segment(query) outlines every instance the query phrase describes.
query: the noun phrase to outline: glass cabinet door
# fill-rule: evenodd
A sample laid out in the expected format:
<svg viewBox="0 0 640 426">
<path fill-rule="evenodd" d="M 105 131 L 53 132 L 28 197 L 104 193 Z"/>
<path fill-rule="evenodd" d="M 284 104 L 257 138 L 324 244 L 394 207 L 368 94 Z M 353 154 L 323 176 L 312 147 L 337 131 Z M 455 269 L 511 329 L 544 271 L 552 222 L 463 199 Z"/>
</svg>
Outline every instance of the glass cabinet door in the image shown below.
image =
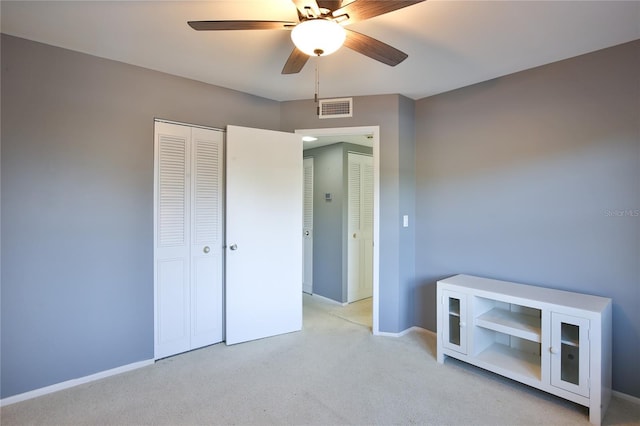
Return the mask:
<svg viewBox="0 0 640 426">
<path fill-rule="evenodd" d="M 551 385 L 587 397 L 589 396 L 589 319 L 574 317 L 568 315 L 551 312 Z"/>
<path fill-rule="evenodd" d="M 443 347 L 450 349 L 466 354 L 467 350 L 466 317 L 467 316 L 466 301 L 466 295 L 449 291 L 443 291 L 443 307 L 442 312 L 444 317 L 440 319 L 443 321 Z"/>
</svg>

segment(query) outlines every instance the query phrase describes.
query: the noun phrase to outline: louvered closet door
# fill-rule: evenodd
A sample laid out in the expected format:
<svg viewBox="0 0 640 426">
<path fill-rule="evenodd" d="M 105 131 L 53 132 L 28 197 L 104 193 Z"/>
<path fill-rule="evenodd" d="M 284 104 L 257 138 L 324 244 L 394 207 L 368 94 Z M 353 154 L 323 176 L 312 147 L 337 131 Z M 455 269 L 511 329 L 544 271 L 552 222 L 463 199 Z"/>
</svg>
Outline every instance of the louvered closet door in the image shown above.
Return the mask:
<svg viewBox="0 0 640 426">
<path fill-rule="evenodd" d="M 312 158 L 305 158 L 303 162 L 303 168 L 304 172 L 303 181 L 304 186 L 303 199 L 303 291 L 311 295 L 313 288 L 313 198 L 314 194 L 313 189 L 314 159 Z"/>
<path fill-rule="evenodd" d="M 154 253 L 155 259 L 155 359 L 161 358 L 217 342 L 222 340 L 222 181 L 222 134 L 213 130 L 199 129 L 181 125 L 157 122 L 155 129 Z"/>
<path fill-rule="evenodd" d="M 348 271 L 348 284 L 347 299 L 349 303 L 372 296 L 373 285 L 373 162 L 371 156 L 352 153 L 348 153 Z"/>
<path fill-rule="evenodd" d="M 222 132 L 198 128 L 193 128 L 192 133 L 192 165 L 191 256 L 191 349 L 223 341 L 223 332 L 222 328 L 223 314 L 222 250 L 223 244 L 222 234 L 223 196 L 222 168 L 223 160 L 223 136 Z"/>
</svg>

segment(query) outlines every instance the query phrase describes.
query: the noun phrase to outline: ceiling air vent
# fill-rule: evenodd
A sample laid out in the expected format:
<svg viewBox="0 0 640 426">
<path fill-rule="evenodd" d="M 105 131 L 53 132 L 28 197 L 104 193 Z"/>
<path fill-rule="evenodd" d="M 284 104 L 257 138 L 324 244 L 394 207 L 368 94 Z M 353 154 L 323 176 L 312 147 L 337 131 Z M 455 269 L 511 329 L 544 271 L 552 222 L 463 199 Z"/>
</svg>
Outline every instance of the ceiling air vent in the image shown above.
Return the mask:
<svg viewBox="0 0 640 426">
<path fill-rule="evenodd" d="M 319 101 L 319 118 L 323 119 L 328 118 L 337 118 L 352 117 L 353 115 L 352 107 L 353 107 L 353 98 L 340 98 L 338 99 L 325 99 Z"/>
</svg>

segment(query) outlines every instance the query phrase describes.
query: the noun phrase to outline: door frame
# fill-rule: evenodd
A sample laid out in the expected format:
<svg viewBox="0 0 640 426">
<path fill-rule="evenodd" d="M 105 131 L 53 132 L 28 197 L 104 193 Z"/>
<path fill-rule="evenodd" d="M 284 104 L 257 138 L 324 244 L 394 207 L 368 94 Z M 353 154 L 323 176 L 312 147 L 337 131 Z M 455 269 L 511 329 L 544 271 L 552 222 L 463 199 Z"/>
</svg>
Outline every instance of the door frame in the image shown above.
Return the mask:
<svg viewBox="0 0 640 426">
<path fill-rule="evenodd" d="M 372 332 L 375 336 L 380 334 L 379 327 L 379 245 L 380 225 L 379 221 L 380 201 L 380 130 L 379 126 L 361 126 L 357 127 L 328 128 L 312 129 L 296 129 L 295 133 L 312 136 L 341 136 L 371 134 L 373 137 L 372 141 L 373 145 L 373 164 L 374 172 L 373 183 L 374 187 L 373 230 L 373 286 L 372 315 Z"/>
</svg>

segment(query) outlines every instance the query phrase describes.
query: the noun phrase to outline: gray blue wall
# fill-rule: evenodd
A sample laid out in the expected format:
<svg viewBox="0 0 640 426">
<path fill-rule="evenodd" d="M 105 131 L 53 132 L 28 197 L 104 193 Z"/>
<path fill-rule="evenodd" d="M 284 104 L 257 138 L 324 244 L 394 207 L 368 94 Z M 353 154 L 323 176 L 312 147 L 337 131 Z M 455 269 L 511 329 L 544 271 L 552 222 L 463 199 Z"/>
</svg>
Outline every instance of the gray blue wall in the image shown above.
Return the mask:
<svg viewBox="0 0 640 426">
<path fill-rule="evenodd" d="M 401 255 L 399 259 L 399 283 L 404 284 L 400 294 L 398 314 L 399 314 L 398 323 L 405 328 L 415 325 L 416 305 L 415 301 L 418 296 L 415 277 L 416 258 L 415 253 L 417 219 L 415 210 L 416 194 L 416 168 L 415 151 L 416 147 L 415 118 L 415 102 L 407 98 L 401 97 L 399 103 L 399 170 L 398 194 L 399 198 L 399 212 L 400 216 L 398 225 L 402 226 L 402 216 L 407 215 L 409 227 L 399 227 L 399 245 L 401 249 Z"/>
<path fill-rule="evenodd" d="M 640 41 L 564 61 L 415 102 L 398 95 L 355 97 L 353 118 L 317 120 L 313 101 L 279 102 L 2 35 L 1 254 L 1 398 L 153 357 L 153 268 L 152 259 L 153 117 L 219 127 L 233 124 L 289 131 L 302 128 L 380 126 L 380 227 L 380 331 L 397 332 L 414 325 L 435 329 L 435 280 L 463 272 L 613 297 L 614 303 L 614 389 L 640 398 L 640 271 L 640 165 Z M 402 214 L 410 215 L 410 228 L 402 228 Z"/>
<path fill-rule="evenodd" d="M 313 293 L 329 298 L 342 303 L 347 302 L 348 280 L 348 260 L 347 256 L 348 232 L 348 183 L 347 160 L 349 152 L 358 152 L 366 154 L 372 154 L 372 148 L 348 143 L 337 143 L 330 145 L 304 151 L 304 158 L 314 158 L 314 190 L 313 219 L 314 223 L 313 256 Z M 325 193 L 332 193 L 332 201 L 325 200 Z"/>
<path fill-rule="evenodd" d="M 418 101 L 416 105 L 416 214 L 416 324 L 435 331 L 435 280 L 452 274 L 465 273 L 605 296 L 613 299 L 613 385 L 615 390 L 640 397 L 640 246 L 640 41 L 631 43 L 526 71 Z"/>
<path fill-rule="evenodd" d="M 153 118 L 158 117 L 216 127 L 234 124 L 271 129 L 279 129 L 280 103 L 124 64 L 2 35 L 2 179 L 1 398 L 147 359 L 153 359 Z"/>
</svg>

